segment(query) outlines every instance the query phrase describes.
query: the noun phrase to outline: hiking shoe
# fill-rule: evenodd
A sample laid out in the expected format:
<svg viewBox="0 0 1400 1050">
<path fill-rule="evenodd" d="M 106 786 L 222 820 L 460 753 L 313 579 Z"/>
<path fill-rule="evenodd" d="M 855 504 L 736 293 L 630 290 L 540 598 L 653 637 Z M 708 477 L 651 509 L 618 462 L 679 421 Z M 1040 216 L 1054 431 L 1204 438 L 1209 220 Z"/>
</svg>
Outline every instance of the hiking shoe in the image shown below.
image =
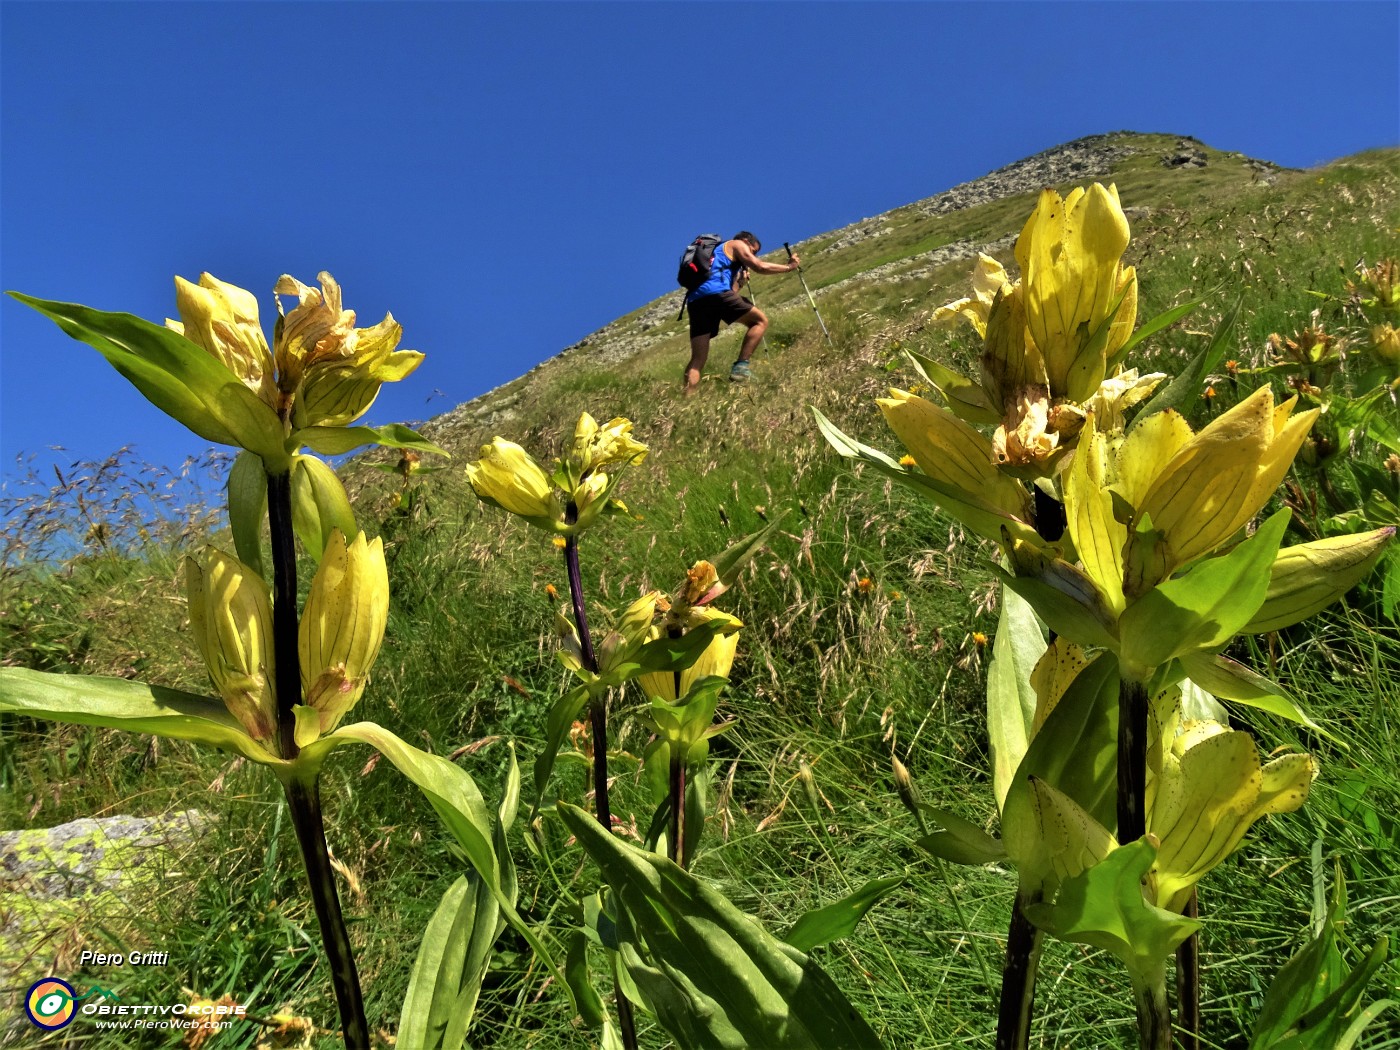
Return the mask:
<svg viewBox="0 0 1400 1050">
<path fill-rule="evenodd" d="M 731 367 L 730 378 L 731 382 L 747 382 L 751 377 L 751 370 L 749 362 L 743 361 L 738 361 Z"/>
</svg>

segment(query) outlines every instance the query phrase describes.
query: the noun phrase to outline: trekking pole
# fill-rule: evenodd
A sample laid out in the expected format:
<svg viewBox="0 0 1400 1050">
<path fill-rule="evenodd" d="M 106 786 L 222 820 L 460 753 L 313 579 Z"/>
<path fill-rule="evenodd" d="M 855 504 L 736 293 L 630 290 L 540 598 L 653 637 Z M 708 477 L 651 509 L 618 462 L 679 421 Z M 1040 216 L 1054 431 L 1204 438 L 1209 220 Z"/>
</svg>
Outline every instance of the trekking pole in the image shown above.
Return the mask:
<svg viewBox="0 0 1400 1050">
<path fill-rule="evenodd" d="M 812 307 L 829 346 L 834 347 L 831 337 L 803 275 L 803 271 L 799 264 L 797 271 L 800 283 Z M 790 261 L 793 255 L 789 242 L 784 242 L 784 247 Z"/>
</svg>

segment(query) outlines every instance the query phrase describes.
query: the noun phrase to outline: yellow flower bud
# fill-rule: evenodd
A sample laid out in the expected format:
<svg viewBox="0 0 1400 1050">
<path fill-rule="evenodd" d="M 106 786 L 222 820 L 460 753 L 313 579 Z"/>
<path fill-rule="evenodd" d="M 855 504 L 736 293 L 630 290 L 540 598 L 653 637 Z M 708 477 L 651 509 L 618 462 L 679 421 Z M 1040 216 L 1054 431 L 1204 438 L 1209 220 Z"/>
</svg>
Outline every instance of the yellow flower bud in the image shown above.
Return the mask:
<svg viewBox="0 0 1400 1050">
<path fill-rule="evenodd" d="M 252 293 L 204 273 L 196 285 L 179 276 L 175 278 L 177 307 L 181 321 L 166 320 L 166 325 L 203 349 L 223 364 L 272 408 L 276 403 L 273 360 L 260 325 L 257 301 Z"/>
<path fill-rule="evenodd" d="M 389 604 L 389 587 L 381 539 L 368 542 L 362 532 L 348 545 L 339 529 L 333 531 L 312 584 L 299 627 L 299 652 L 304 703 L 320 713 L 320 732 L 330 732 L 361 696 L 383 639 Z"/>
<path fill-rule="evenodd" d="M 466 466 L 468 481 L 480 499 L 524 518 L 532 524 L 549 530 L 560 517 L 560 510 L 550 480 L 543 470 L 522 447 L 496 436 L 490 445 L 482 446 L 480 459 Z"/>
<path fill-rule="evenodd" d="M 1270 388 L 1265 385 L 1165 455 L 1166 447 L 1153 441 L 1153 430 L 1142 425 L 1129 434 L 1120 453 L 1120 471 L 1131 473 L 1141 470 L 1152 477 L 1139 502 L 1133 501 L 1139 519 L 1148 515 L 1154 529 L 1164 536 L 1167 549 L 1166 573 L 1220 547 L 1260 511 L 1283 478 L 1318 415 L 1317 409 L 1291 416 L 1296 398 L 1275 406 Z"/>
<path fill-rule="evenodd" d="M 1076 188 L 1063 200 L 1054 190 L 1045 189 L 1016 242 L 1015 254 L 1022 271 L 1027 328 L 1044 361 L 1052 397 L 1082 403 L 1094 393 L 1106 374 L 1106 363 L 1128 338 L 1136 318 L 1136 281 L 1134 268 L 1120 263 L 1129 242 L 1129 228 L 1114 185 L 1095 184 L 1087 190 Z M 1110 325 L 1106 340 L 1096 351 L 1092 342 L 1104 325 Z M 1110 311 L 1121 294 L 1123 298 L 1115 313 Z"/>
<path fill-rule="evenodd" d="M 600 673 L 607 674 L 632 657 L 649 638 L 658 603 L 663 597 L 660 591 L 651 591 L 634 601 L 623 613 L 618 623 L 604 637 L 599 646 L 598 657 Z"/>
<path fill-rule="evenodd" d="M 229 710 L 255 740 L 271 742 L 275 738 L 277 718 L 271 601 L 264 579 L 242 562 L 217 550 L 209 550 L 202 564 L 191 557 L 185 560 L 185 575 L 191 630 L 215 686 Z"/>
<path fill-rule="evenodd" d="M 1374 349 L 1379 356 L 1392 363 L 1400 363 L 1400 332 L 1389 322 L 1372 327 L 1371 333 Z"/>
</svg>

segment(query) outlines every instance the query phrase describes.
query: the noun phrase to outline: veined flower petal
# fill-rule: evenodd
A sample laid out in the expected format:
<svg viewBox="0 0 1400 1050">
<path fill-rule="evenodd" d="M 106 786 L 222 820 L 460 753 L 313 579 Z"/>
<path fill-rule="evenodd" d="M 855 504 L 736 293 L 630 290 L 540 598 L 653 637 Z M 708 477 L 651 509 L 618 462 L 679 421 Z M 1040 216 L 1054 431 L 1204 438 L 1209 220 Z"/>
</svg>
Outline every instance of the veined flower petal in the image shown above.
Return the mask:
<svg viewBox="0 0 1400 1050">
<path fill-rule="evenodd" d="M 544 528 L 550 528 L 559 517 L 559 509 L 550 480 L 543 470 L 521 446 L 496 436 L 490 445 L 481 446 L 481 459 L 466 465 L 467 479 L 479 498 Z"/>
<path fill-rule="evenodd" d="M 254 739 L 271 744 L 276 735 L 277 713 L 271 603 L 268 589 L 261 576 L 235 558 L 211 548 L 200 562 L 188 557 L 184 564 L 191 630 L 213 682 L 228 709 Z"/>
<path fill-rule="evenodd" d="M 385 633 L 389 601 L 388 578 L 381 539 L 368 542 L 362 532 L 349 545 L 338 528 L 332 532 L 313 580 L 299 626 L 299 651 L 302 685 L 306 703 L 321 713 L 321 733 L 331 732 L 362 694 Z"/>
<path fill-rule="evenodd" d="M 276 399 L 273 360 L 260 325 L 256 297 L 246 290 L 203 273 L 196 285 L 180 277 L 175 277 L 177 309 L 182 321 L 167 320 L 165 325 L 186 337 L 221 362 L 268 405 L 274 408 Z"/>
<path fill-rule="evenodd" d="M 980 499 L 1014 517 L 1024 517 L 1027 499 L 1024 489 L 1013 479 L 999 473 L 994 463 L 992 445 L 982 434 L 950 413 L 907 391 L 892 388 L 890 398 L 876 399 L 886 420 L 925 474 Z"/>
</svg>

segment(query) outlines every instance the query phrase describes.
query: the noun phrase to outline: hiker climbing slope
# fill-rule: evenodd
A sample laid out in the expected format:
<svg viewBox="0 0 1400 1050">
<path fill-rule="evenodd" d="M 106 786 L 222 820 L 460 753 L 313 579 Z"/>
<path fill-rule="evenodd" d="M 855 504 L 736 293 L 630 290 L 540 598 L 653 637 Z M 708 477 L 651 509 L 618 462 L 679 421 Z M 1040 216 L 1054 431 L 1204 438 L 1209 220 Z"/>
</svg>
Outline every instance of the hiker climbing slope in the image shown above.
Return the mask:
<svg viewBox="0 0 1400 1050">
<path fill-rule="evenodd" d="M 749 272 L 764 274 L 778 274 L 796 271 L 801 260 L 795 254 L 787 264 L 768 263 L 756 257 L 762 245 L 754 234 L 742 230 L 731 239 L 714 246 L 708 277 L 687 295 L 686 304 L 690 314 L 691 357 L 685 371 L 684 392 L 687 397 L 697 390 L 708 355 L 711 339 L 718 334 L 721 324 L 741 323 L 747 327 L 739 355 L 730 372 L 731 381 L 743 381 L 749 378 L 749 361 L 766 330 L 767 316 L 749 300 L 740 295 L 739 290 L 747 281 Z"/>
</svg>

